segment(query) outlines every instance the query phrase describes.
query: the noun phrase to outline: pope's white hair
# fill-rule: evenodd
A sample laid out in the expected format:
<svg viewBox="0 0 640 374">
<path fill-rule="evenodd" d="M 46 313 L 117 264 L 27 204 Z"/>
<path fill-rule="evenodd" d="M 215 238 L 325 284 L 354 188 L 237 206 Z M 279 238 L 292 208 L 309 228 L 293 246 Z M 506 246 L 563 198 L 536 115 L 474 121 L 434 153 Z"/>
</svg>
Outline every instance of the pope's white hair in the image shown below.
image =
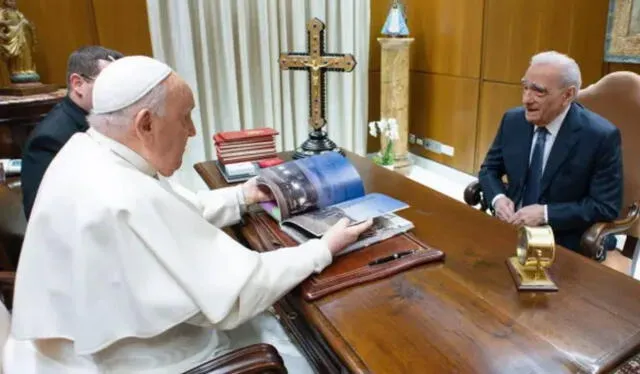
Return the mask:
<svg viewBox="0 0 640 374">
<path fill-rule="evenodd" d="M 532 57 L 530 62 L 530 66 L 547 64 L 556 66 L 560 68 L 562 76 L 564 87 L 570 87 L 572 86 L 576 88 L 576 96 L 582 84 L 581 77 L 581 72 L 578 64 L 574 59 L 564 54 L 554 51 L 547 51 L 536 54 Z"/>
<path fill-rule="evenodd" d="M 134 103 L 120 110 L 108 113 L 98 114 L 91 114 L 86 118 L 91 127 L 104 134 L 120 134 L 126 131 L 133 122 L 136 115 L 143 109 L 147 109 L 154 114 L 163 117 L 167 90 L 166 84 L 163 83 L 156 86 L 144 96 Z"/>
</svg>

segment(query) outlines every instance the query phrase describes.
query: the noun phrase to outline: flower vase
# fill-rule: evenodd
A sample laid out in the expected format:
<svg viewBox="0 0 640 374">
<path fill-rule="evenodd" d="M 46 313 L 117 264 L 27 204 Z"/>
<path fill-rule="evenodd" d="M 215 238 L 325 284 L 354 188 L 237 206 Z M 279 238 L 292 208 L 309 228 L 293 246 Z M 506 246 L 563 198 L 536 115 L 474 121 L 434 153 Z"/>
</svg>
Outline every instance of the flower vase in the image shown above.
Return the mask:
<svg viewBox="0 0 640 374">
<path fill-rule="evenodd" d="M 379 133 L 381 136 L 381 149 L 373 159 L 374 163 L 390 170 L 395 170 L 395 165 L 394 142 L 399 139 L 397 124 L 395 119 L 391 118 L 369 123 L 369 135 L 376 137 Z"/>
</svg>

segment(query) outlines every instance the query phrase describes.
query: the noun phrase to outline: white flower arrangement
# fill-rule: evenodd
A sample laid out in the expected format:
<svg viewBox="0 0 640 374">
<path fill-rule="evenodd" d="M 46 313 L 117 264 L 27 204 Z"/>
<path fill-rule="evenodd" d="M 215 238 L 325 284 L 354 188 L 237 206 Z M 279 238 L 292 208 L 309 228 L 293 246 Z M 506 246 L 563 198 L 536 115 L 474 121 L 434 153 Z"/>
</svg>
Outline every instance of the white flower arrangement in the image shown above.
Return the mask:
<svg viewBox="0 0 640 374">
<path fill-rule="evenodd" d="M 374 162 L 381 165 L 393 165 L 394 161 L 393 142 L 399 139 L 398 124 L 395 118 L 386 119 L 384 118 L 379 121 L 369 122 L 369 134 L 375 138 L 379 134 L 387 139 L 386 145 L 384 150 L 381 150 L 380 154 L 374 158 Z"/>
</svg>

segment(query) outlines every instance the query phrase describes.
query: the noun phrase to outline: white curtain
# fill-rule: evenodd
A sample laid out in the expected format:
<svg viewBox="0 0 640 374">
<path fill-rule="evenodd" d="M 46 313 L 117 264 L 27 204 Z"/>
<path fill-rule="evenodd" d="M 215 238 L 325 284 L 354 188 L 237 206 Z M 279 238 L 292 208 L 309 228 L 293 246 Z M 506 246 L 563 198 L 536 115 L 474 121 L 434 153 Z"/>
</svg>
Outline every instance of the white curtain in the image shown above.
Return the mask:
<svg viewBox="0 0 640 374">
<path fill-rule="evenodd" d="M 358 66 L 350 73 L 327 72 L 327 130 L 330 138 L 343 148 L 364 155 L 366 150 L 368 99 L 368 77 L 370 0 L 147 0 L 150 28 L 154 57 L 172 66 L 192 88 L 197 103 L 192 116 L 199 134 L 189 142 L 182 168 L 175 174 L 179 181 L 193 189 L 205 187 L 193 169 L 194 163 L 215 158 L 212 136 L 217 132 L 270 126 L 280 132 L 277 141 L 278 150 L 292 150 L 308 137 L 308 73 L 301 71 L 280 71 L 278 63 L 280 52 L 306 52 L 307 44 L 306 23 L 315 16 L 325 23 L 325 53 L 350 53 L 355 56 Z"/>
</svg>

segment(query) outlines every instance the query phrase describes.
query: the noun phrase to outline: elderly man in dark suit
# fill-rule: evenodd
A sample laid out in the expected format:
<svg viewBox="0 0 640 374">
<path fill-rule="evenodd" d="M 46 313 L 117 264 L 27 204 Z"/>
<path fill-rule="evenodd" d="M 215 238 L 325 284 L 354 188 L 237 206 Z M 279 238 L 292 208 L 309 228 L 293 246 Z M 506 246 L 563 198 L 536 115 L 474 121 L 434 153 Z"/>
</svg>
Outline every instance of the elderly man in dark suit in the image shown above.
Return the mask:
<svg viewBox="0 0 640 374">
<path fill-rule="evenodd" d="M 23 202 L 25 215 L 28 219 L 41 181 L 46 170 L 57 153 L 74 133 L 88 130 L 86 116 L 92 107 L 92 93 L 94 81 L 100 71 L 111 62 L 122 57 L 122 53 L 99 46 L 87 46 L 73 52 L 68 59 L 67 74 L 67 82 L 68 94 L 61 102 L 53 108 L 31 133 L 26 143 L 22 159 L 21 181 L 23 193 Z"/>
<path fill-rule="evenodd" d="M 619 215 L 622 199 L 623 175 L 620 132 L 613 124 L 574 101 L 581 85 L 581 74 L 577 63 L 568 56 L 552 51 L 534 55 L 522 81 L 522 98 L 523 106 L 507 111 L 504 115 L 493 143 L 481 167 L 479 179 L 486 200 L 500 219 L 516 225 L 537 226 L 547 224 L 551 225 L 557 243 L 581 254 L 580 239 L 587 228 L 595 222 L 613 220 Z M 507 175 L 507 187 L 501 180 Z"/>
</svg>

